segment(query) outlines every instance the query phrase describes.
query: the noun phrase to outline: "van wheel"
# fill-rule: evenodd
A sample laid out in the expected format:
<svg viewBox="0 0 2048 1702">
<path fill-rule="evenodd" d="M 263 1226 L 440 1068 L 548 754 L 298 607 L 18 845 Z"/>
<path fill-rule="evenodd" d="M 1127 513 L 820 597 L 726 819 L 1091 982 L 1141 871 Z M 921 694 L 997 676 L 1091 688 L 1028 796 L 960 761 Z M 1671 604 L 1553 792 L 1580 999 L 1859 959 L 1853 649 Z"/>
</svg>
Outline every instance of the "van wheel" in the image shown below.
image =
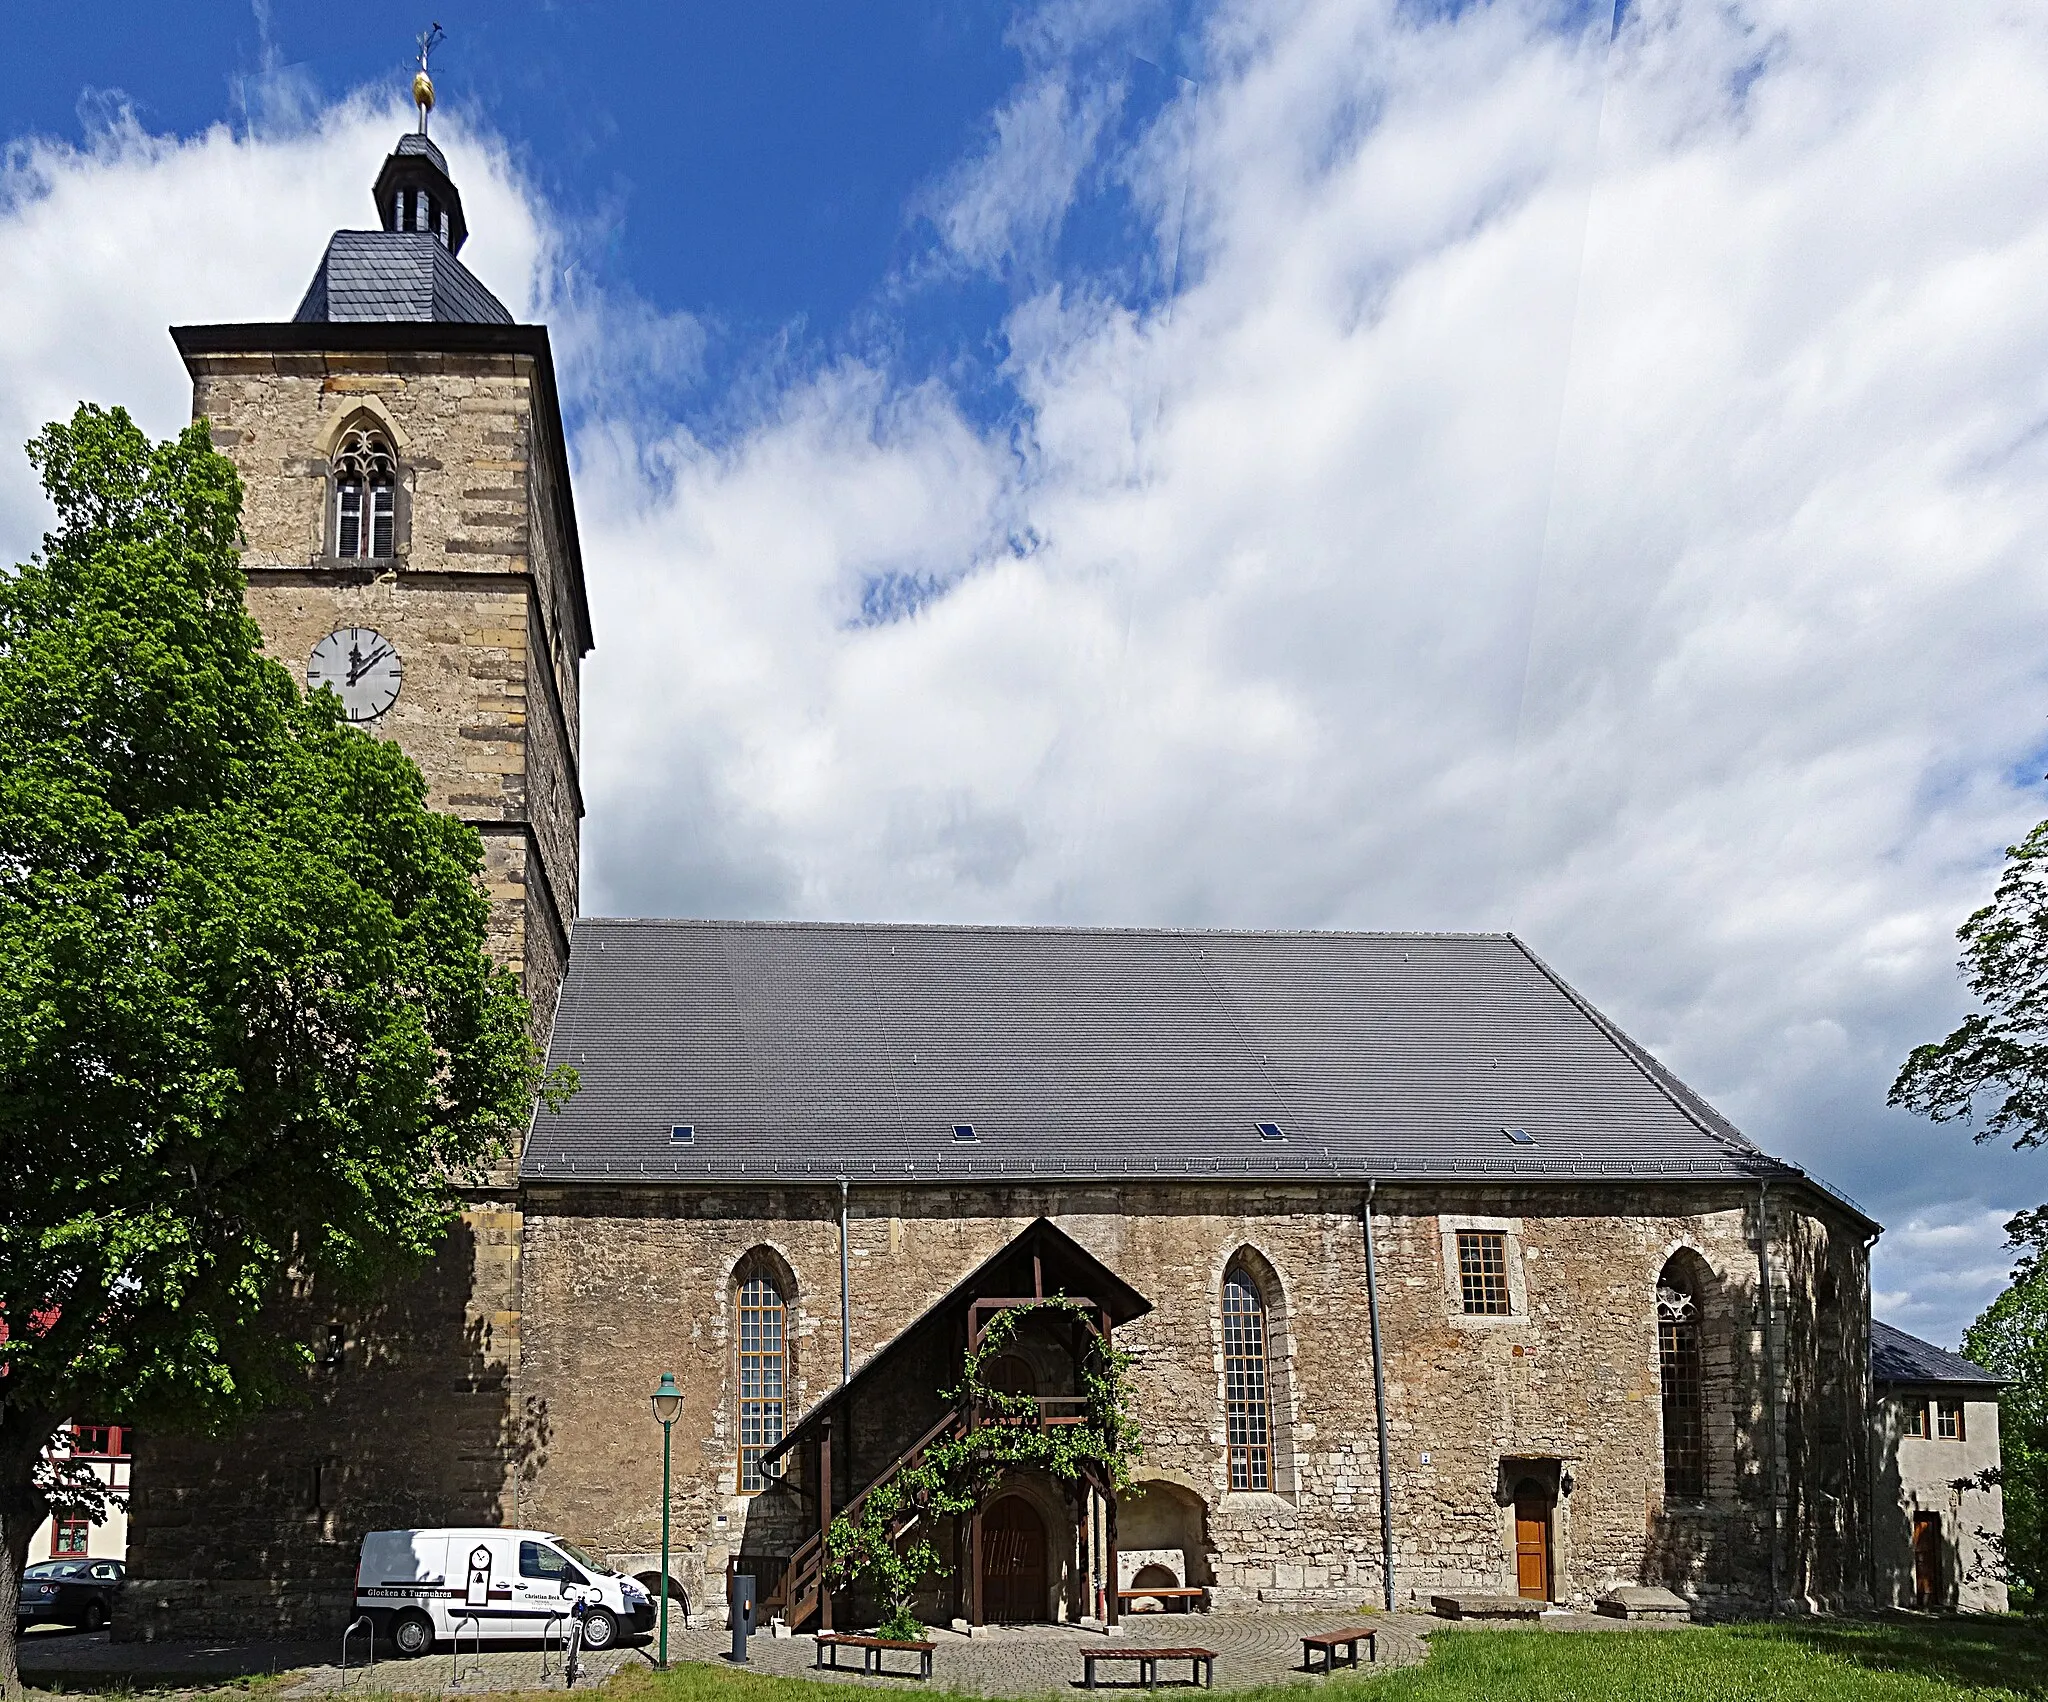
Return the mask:
<svg viewBox="0 0 2048 1702">
<path fill-rule="evenodd" d="M 618 1639 L 619 1627 L 617 1619 L 608 1609 L 592 1608 L 587 1613 L 583 1623 L 582 1643 L 587 1650 L 598 1651 L 612 1647 Z"/>
<path fill-rule="evenodd" d="M 391 1640 L 398 1655 L 405 1658 L 415 1658 L 429 1653 L 433 1646 L 434 1634 L 432 1621 L 423 1613 L 415 1609 L 402 1612 L 391 1625 Z"/>
</svg>

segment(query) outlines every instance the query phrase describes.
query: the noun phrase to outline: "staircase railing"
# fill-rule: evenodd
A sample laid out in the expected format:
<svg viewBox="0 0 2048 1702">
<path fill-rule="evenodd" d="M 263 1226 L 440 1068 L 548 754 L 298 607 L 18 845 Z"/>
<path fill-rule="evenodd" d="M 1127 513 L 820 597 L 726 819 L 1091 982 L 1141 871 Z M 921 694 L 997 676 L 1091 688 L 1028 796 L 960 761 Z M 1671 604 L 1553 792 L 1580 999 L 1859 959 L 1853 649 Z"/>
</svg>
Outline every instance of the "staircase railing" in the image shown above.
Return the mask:
<svg viewBox="0 0 2048 1702">
<path fill-rule="evenodd" d="M 762 1610 L 779 1605 L 786 1622 L 792 1629 L 799 1629 L 820 1606 L 826 1555 L 822 1531 L 809 1536 L 786 1561 L 779 1576 L 761 1592 L 760 1603 Z M 962 1435 L 968 1427 L 966 1416 L 952 1408 L 836 1513 L 851 1518 L 856 1517 L 867 1498 L 908 1468 L 941 1439 Z M 907 1509 L 888 1534 L 892 1541 L 919 1513 L 918 1509 Z M 728 1577 L 737 1572 L 737 1558 L 728 1561 Z"/>
</svg>

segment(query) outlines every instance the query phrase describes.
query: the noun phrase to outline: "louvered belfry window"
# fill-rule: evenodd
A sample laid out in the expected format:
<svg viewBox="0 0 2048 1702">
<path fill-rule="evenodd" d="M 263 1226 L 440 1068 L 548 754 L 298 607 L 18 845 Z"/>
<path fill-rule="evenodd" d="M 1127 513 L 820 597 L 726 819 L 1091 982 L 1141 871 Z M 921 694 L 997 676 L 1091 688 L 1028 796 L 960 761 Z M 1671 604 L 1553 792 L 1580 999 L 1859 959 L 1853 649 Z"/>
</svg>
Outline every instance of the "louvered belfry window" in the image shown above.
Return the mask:
<svg viewBox="0 0 2048 1702">
<path fill-rule="evenodd" d="M 334 553 L 339 558 L 388 558 L 395 555 L 395 509 L 396 459 L 387 441 L 375 430 L 356 428 L 345 434 L 333 460 L 336 491 Z"/>
<path fill-rule="evenodd" d="M 1248 1272 L 1235 1268 L 1227 1275 L 1223 1291 L 1223 1318 L 1226 1418 L 1231 1489 L 1265 1492 L 1271 1485 L 1266 1313 L 1263 1298 Z"/>
<path fill-rule="evenodd" d="M 1656 1295 L 1664 1441 L 1664 1486 L 1667 1500 L 1698 1501 L 1705 1497 L 1705 1455 L 1702 1401 L 1702 1350 L 1698 1296 L 1669 1276 L 1659 1284 Z"/>
<path fill-rule="evenodd" d="M 759 1469 L 761 1457 L 781 1443 L 784 1431 L 786 1364 L 786 1309 L 783 1295 L 770 1279 L 756 1275 L 742 1284 L 738 1292 L 738 1423 L 740 1446 L 739 1490 L 751 1494 L 767 1487 Z"/>
</svg>

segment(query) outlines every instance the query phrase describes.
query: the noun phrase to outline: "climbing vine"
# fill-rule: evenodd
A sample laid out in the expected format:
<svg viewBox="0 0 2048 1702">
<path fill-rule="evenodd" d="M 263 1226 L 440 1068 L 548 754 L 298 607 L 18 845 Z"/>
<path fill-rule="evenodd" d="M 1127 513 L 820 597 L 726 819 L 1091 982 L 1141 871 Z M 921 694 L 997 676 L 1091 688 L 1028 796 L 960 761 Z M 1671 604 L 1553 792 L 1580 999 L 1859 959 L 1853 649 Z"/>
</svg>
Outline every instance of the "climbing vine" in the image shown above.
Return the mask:
<svg viewBox="0 0 2048 1702">
<path fill-rule="evenodd" d="M 1093 1308 L 1069 1296 L 1053 1296 L 1008 1307 L 992 1316 L 978 1345 L 964 1357 L 962 1384 L 943 1395 L 958 1410 L 978 1409 L 984 1421 L 963 1434 L 942 1437 L 889 1481 L 868 1492 L 854 1520 L 840 1514 L 826 1532 L 827 1572 L 837 1582 L 858 1581 L 871 1587 L 887 1606 L 879 1631 L 887 1637 L 916 1638 L 923 1633 L 910 1605 L 921 1584 L 949 1570 L 931 1539 L 941 1518 L 966 1516 L 990 1496 L 1006 1473 L 1035 1468 L 1070 1484 L 1092 1471 L 1120 1492 L 1130 1487 L 1130 1469 L 1140 1452 L 1139 1428 L 1132 1417 L 1131 1354 L 1098 1341 L 1079 1367 L 1085 1415 L 1080 1423 L 1040 1427 L 1035 1398 L 994 1389 L 985 1382 L 984 1372 L 1032 1312 L 1052 1310 L 1086 1317 Z"/>
</svg>

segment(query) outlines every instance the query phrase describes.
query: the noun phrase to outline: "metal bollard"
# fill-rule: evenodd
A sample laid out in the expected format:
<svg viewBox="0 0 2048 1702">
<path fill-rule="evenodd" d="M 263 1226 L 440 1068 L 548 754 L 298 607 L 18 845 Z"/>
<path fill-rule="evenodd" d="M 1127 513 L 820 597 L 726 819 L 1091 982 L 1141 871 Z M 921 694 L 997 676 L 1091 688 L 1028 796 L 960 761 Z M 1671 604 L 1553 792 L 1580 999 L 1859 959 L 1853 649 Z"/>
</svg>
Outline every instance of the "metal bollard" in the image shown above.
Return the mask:
<svg viewBox="0 0 2048 1702">
<path fill-rule="evenodd" d="M 730 1660 L 736 1664 L 748 1664 L 747 1639 L 753 1629 L 757 1602 L 756 1581 L 754 1575 L 736 1574 L 730 1578 L 729 1601 L 732 1641 Z"/>
</svg>

